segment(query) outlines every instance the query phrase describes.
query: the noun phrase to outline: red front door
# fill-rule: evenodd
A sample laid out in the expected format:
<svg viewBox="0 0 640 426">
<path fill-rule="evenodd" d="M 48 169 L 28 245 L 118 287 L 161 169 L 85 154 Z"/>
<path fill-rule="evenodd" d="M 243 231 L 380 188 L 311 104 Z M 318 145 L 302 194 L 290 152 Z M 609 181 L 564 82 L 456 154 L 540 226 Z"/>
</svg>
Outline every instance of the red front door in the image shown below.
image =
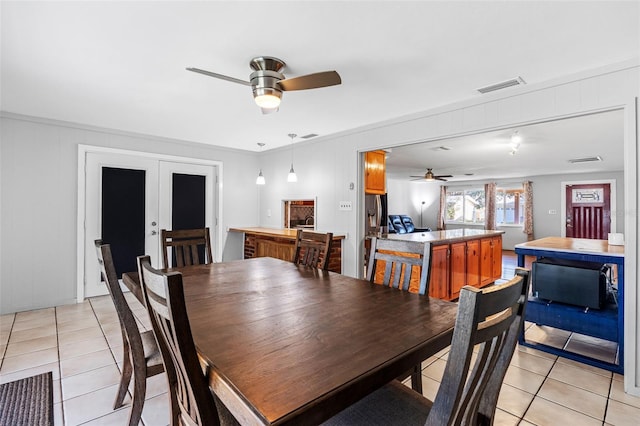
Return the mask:
<svg viewBox="0 0 640 426">
<path fill-rule="evenodd" d="M 611 216 L 610 207 L 610 184 L 583 184 L 581 185 L 567 185 L 566 190 L 566 236 L 574 238 L 601 239 L 607 240 L 610 229 Z"/>
</svg>

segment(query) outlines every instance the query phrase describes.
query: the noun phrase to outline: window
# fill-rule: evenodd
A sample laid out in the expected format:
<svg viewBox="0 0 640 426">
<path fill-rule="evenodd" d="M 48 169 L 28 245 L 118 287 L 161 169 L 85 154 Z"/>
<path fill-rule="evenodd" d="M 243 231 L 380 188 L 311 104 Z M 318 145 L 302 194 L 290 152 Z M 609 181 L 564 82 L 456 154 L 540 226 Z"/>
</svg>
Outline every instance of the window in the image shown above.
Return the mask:
<svg viewBox="0 0 640 426">
<path fill-rule="evenodd" d="M 484 189 L 475 188 L 466 190 L 454 189 L 447 191 L 446 198 L 445 221 L 449 223 L 474 224 L 484 224 L 485 216 L 485 194 Z"/>
<path fill-rule="evenodd" d="M 496 192 L 496 223 L 504 225 L 514 225 L 523 224 L 524 222 L 525 199 L 523 189 L 506 189 L 498 188 Z"/>
</svg>

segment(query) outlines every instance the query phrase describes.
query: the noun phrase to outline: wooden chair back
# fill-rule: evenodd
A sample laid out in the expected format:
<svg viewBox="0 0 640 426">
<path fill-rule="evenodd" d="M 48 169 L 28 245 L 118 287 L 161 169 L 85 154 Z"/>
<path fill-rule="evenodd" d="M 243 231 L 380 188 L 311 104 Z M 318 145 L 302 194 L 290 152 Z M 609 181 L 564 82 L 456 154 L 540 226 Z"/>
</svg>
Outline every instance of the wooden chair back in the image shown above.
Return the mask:
<svg viewBox="0 0 640 426">
<path fill-rule="evenodd" d="M 519 271 L 515 277 L 504 284 L 494 285 L 481 290 L 467 285 L 461 289 L 458 310 L 451 348 L 440 386 L 427 420 L 426 425 L 455 425 L 492 424 L 499 391 L 505 374 L 514 351 L 526 304 L 529 280 L 528 271 Z M 470 366 L 475 345 L 479 345 L 479 350 L 474 365 Z"/>
<path fill-rule="evenodd" d="M 210 232 L 209 228 L 204 228 L 200 229 L 178 230 L 161 230 L 161 234 L 164 268 L 175 267 L 180 267 L 212 263 L 212 252 L 210 242 Z M 170 265 L 168 256 L 169 248 L 173 251 L 173 257 L 175 260 L 175 265 Z M 204 247 L 204 258 L 200 255 L 199 248 Z"/>
<path fill-rule="evenodd" d="M 384 275 L 381 284 L 403 290 L 408 292 L 412 279 L 418 282 L 418 293 L 422 295 L 428 294 L 429 277 L 431 262 L 431 244 L 408 241 L 385 239 L 379 239 L 374 237 L 371 241 L 369 261 L 367 271 L 367 281 L 376 282 L 376 276 L 380 263 L 384 262 Z"/>
<path fill-rule="evenodd" d="M 333 237 L 333 233 L 319 233 L 300 229 L 297 231 L 295 251 L 293 263 L 316 267 L 323 270 L 328 270 L 330 257 L 331 248 Z"/>
<path fill-rule="evenodd" d="M 178 404 L 180 422 L 186 425 L 220 425 L 219 417 L 215 402 L 200 364 L 193 339 L 187 314 L 181 272 L 163 273 L 151 267 L 150 258 L 142 255 L 138 260 L 138 269 L 145 300 L 155 335 L 167 369 L 171 368 L 175 371 L 176 381 L 169 391 L 175 394 Z"/>
<path fill-rule="evenodd" d="M 110 246 L 109 244 L 103 244 L 102 240 L 95 240 L 95 246 L 102 276 L 115 307 L 120 325 L 123 343 L 123 364 L 120 384 L 114 404 L 114 409 L 120 408 L 123 404 L 132 375 L 134 379 L 133 398 L 128 425 L 138 425 L 141 416 L 146 394 L 146 378 L 165 372 L 159 350 L 155 343 L 153 336 L 150 332 L 140 333 L 136 320 L 122 291 L 118 280 Z"/>
</svg>

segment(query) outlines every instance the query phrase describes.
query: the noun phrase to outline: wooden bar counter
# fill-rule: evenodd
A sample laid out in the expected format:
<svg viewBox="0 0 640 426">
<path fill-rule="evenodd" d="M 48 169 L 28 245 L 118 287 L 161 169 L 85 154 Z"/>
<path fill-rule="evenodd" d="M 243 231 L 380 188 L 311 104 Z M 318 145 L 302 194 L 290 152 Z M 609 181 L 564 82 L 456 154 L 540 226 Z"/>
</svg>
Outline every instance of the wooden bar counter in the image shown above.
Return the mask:
<svg viewBox="0 0 640 426">
<path fill-rule="evenodd" d="M 239 232 L 244 233 L 244 246 L 243 253 L 244 259 L 259 257 L 271 257 L 288 261 L 292 261 L 295 250 L 295 242 L 298 229 L 292 228 L 243 227 L 229 228 L 229 232 Z M 342 273 L 341 262 L 341 241 L 345 236 L 334 234 L 333 238 L 329 264 L 329 270 L 338 273 Z"/>
<path fill-rule="evenodd" d="M 449 230 L 400 234 L 389 234 L 383 238 L 407 241 L 412 241 L 432 244 L 431 257 L 431 272 L 429 280 L 429 296 L 447 300 L 458 299 L 460 290 L 465 284 L 480 288 L 490 284 L 501 278 L 502 272 L 502 235 L 505 231 L 492 231 L 473 229 L 456 229 Z M 410 291 L 417 291 L 417 283 L 411 283 Z M 379 281 L 377 273 L 375 282 Z"/>
</svg>

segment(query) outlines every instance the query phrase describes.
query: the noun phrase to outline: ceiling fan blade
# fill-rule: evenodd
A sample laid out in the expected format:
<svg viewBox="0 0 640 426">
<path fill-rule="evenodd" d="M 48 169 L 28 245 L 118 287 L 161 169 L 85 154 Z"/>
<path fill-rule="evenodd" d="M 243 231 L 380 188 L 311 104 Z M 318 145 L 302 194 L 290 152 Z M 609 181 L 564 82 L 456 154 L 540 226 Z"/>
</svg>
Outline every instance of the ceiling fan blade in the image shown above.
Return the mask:
<svg viewBox="0 0 640 426">
<path fill-rule="evenodd" d="M 410 176 L 408 177 L 415 178 L 420 178 L 424 179 L 426 177 L 423 175 L 419 175 L 421 176 Z"/>
<path fill-rule="evenodd" d="M 336 71 L 327 71 L 281 80 L 277 83 L 283 91 L 290 91 L 310 89 L 326 87 L 341 84 L 341 78 Z"/>
<path fill-rule="evenodd" d="M 220 74 L 215 73 L 197 68 L 187 67 L 186 70 L 216 78 L 244 85 L 251 86 L 250 82 Z"/>
<path fill-rule="evenodd" d="M 438 175 L 433 177 L 437 178 L 450 178 L 454 176 L 451 175 Z"/>
<path fill-rule="evenodd" d="M 435 177 L 436 180 L 442 181 L 446 182 L 447 180 L 448 179 L 444 179 L 440 177 Z"/>
</svg>

